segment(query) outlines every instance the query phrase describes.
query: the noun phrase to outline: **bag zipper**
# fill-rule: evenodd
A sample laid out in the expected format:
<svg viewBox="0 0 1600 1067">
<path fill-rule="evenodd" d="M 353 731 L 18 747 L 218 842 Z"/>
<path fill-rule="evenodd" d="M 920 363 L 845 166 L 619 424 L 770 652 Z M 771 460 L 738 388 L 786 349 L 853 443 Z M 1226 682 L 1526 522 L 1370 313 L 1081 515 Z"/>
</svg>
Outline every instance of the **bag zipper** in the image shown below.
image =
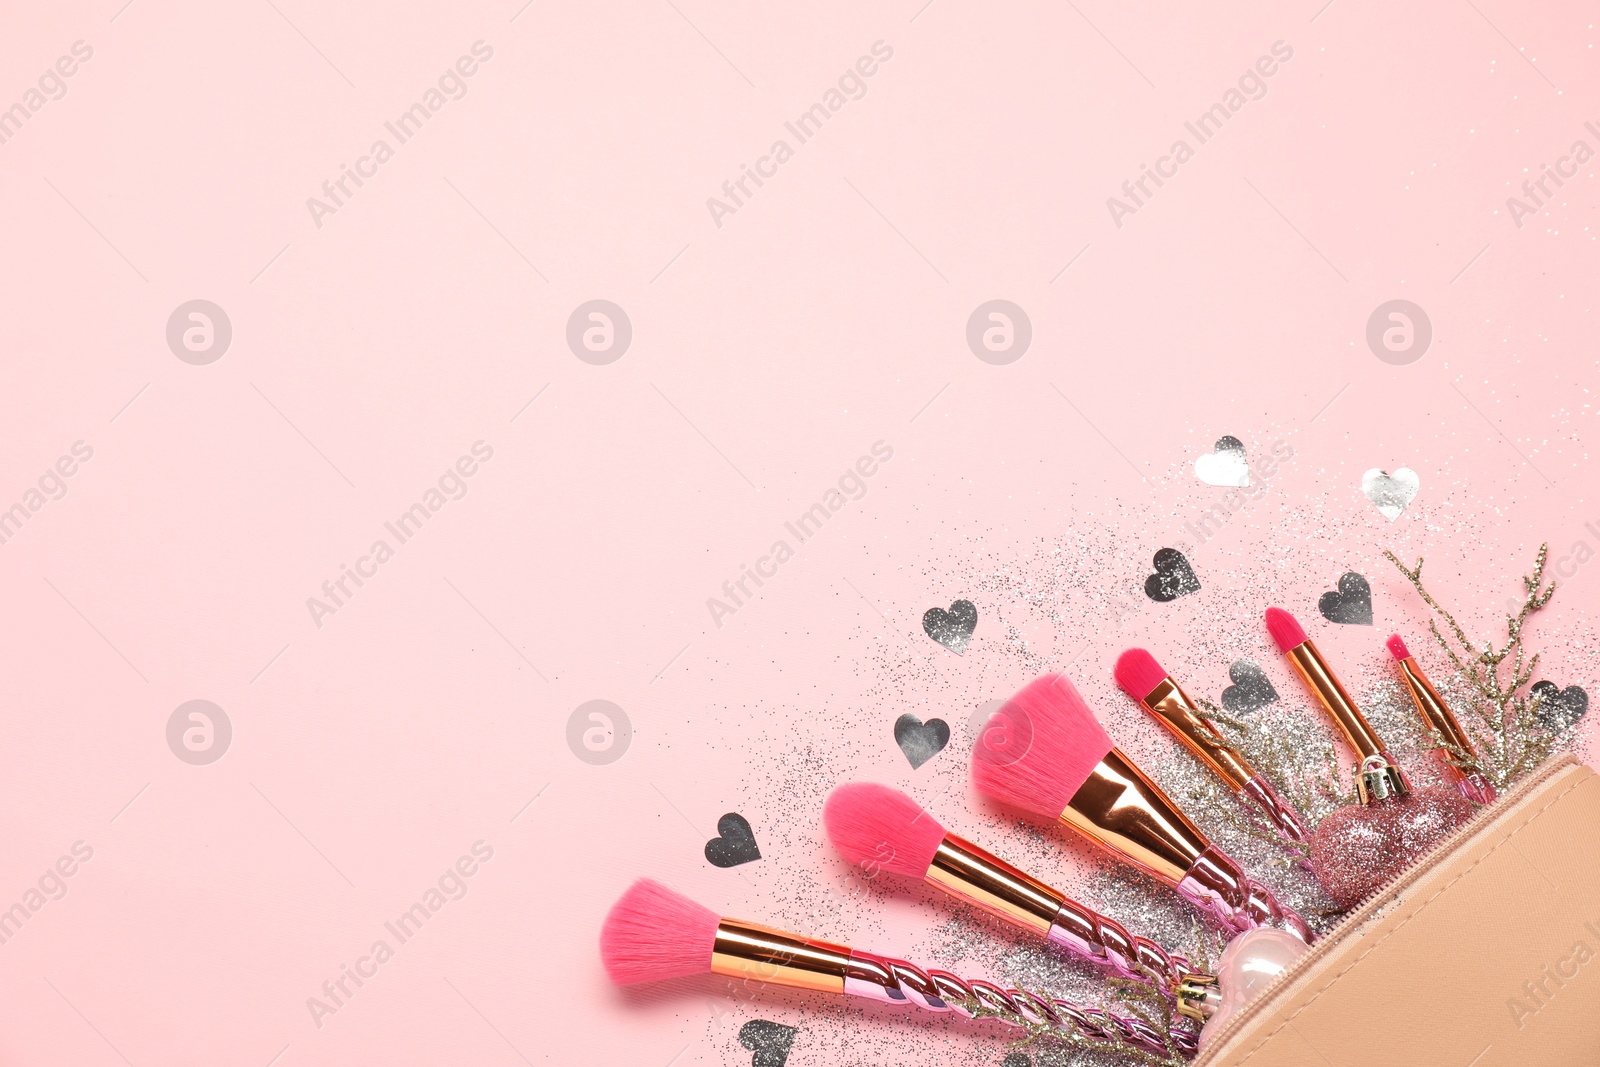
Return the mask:
<svg viewBox="0 0 1600 1067">
<path fill-rule="evenodd" d="M 1221 1031 L 1207 1042 L 1207 1048 L 1190 1066 L 1203 1067 L 1214 1060 L 1219 1052 L 1235 1034 L 1267 1010 L 1269 1003 L 1280 989 L 1322 958 L 1374 913 L 1397 898 L 1421 876 L 1514 804 L 1518 803 L 1561 770 L 1581 762 L 1570 753 L 1549 761 L 1532 772 L 1512 789 L 1484 808 L 1393 881 L 1371 893 L 1345 915 L 1302 956 L 1291 964 L 1247 1005 L 1226 1022 Z"/>
</svg>

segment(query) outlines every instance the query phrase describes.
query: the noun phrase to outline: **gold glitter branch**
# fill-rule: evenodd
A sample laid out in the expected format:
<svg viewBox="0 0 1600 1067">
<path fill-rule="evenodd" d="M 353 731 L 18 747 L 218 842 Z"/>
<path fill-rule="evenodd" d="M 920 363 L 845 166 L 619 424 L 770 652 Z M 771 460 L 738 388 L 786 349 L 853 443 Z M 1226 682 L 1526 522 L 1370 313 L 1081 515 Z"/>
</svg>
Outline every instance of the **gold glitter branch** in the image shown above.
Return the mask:
<svg viewBox="0 0 1600 1067">
<path fill-rule="evenodd" d="M 1480 650 L 1449 611 L 1442 607 L 1421 583 L 1423 560 L 1408 568 L 1389 550 L 1384 554 L 1403 573 L 1438 618 L 1429 620 L 1429 629 L 1455 668 L 1471 687 L 1469 704 L 1475 716 L 1466 726 L 1478 747 L 1476 755 L 1448 742 L 1435 732 L 1436 742 L 1445 749 L 1450 762 L 1464 771 L 1480 773 L 1500 791 L 1545 760 L 1556 745 L 1560 731 L 1553 731 L 1539 719 L 1542 695 L 1528 691 L 1541 655 L 1526 656 L 1522 634 L 1529 618 L 1548 604 L 1557 583 L 1543 583 L 1549 545 L 1539 549 L 1532 575 L 1523 575 L 1524 599 L 1516 615 L 1506 615 L 1507 641 L 1501 648 L 1486 640 Z M 1455 643 L 1442 634 L 1437 620 L 1442 618 Z"/>
<path fill-rule="evenodd" d="M 1137 1064 L 1143 1067 L 1188 1067 L 1189 1060 L 1172 1041 L 1173 1010 L 1163 997 L 1146 983 L 1130 979 L 1109 978 L 1115 999 L 1134 1016 L 1160 1033 L 1167 1052 L 1161 1055 L 1130 1045 L 1119 1039 L 1098 1037 L 989 1004 L 973 996 L 962 1002 L 962 1010 L 974 1018 L 992 1018 L 1022 1028 L 1026 1035 L 1007 1043 L 1007 1047 L 1018 1050 L 1041 1043 L 1052 1043 L 1070 1048 L 1109 1054 L 1122 1063 Z M 1014 991 L 1043 1004 L 1053 1003 L 1053 999 L 1047 992 Z M 1142 1010 L 1151 998 L 1156 1002 L 1155 1011 Z"/>
<path fill-rule="evenodd" d="M 1333 811 L 1357 800 L 1340 771 L 1336 751 L 1332 743 L 1310 744 L 1270 728 L 1264 719 L 1253 725 L 1224 713 L 1216 704 L 1203 698 L 1196 699 L 1202 717 L 1212 721 L 1234 746 L 1284 792 L 1288 800 L 1312 828 Z M 1224 815 L 1238 828 L 1256 838 L 1276 844 L 1295 854 L 1284 862 L 1286 867 L 1306 857 L 1306 845 L 1289 841 L 1250 809 L 1248 816 L 1227 808 Z"/>
<path fill-rule="evenodd" d="M 1112 991 L 1113 998 L 1121 1007 L 1164 1035 L 1167 1052 L 1163 1057 L 1137 1049 L 1130 1050 L 1137 1056 L 1131 1061 L 1153 1067 L 1187 1067 L 1188 1059 L 1181 1054 L 1170 1038 L 1175 1021 L 1173 1003 L 1148 982 L 1128 978 L 1108 977 L 1107 981 Z M 1124 1053 L 1128 1051 L 1125 1047 L 1115 1050 Z"/>
</svg>

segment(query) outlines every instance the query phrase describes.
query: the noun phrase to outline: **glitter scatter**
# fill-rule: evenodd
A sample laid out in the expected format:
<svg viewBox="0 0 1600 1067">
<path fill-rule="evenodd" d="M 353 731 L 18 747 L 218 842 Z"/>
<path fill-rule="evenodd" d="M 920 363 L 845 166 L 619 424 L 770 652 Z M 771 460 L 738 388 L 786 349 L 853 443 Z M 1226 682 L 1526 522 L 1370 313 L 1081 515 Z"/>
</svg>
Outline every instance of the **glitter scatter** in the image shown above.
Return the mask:
<svg viewBox="0 0 1600 1067">
<path fill-rule="evenodd" d="M 870 566 L 854 577 L 864 589 L 900 588 L 904 604 L 857 612 L 838 636 L 839 659 L 851 667 L 857 690 L 843 696 L 808 690 L 804 700 L 769 698 L 714 709 L 719 721 L 762 759 L 744 768 L 732 806 L 767 813 L 761 829 L 763 858 L 745 900 L 768 922 L 958 973 L 1125 1011 L 1126 997 L 1098 967 L 1037 942 L 912 880 L 867 877 L 832 854 L 820 829 L 821 804 L 834 784 L 859 779 L 883 781 L 908 791 L 947 827 L 1193 962 L 1217 960 L 1225 933 L 1176 893 L 1055 825 L 1040 826 L 991 805 L 970 789 L 967 764 L 977 724 L 1002 700 L 1039 675 L 1056 669 L 1070 674 L 1115 741 L 1178 803 L 1205 833 L 1323 934 L 1344 916 L 1294 851 L 1252 821 L 1252 810 L 1113 685 L 1110 665 L 1124 647 L 1146 644 L 1192 695 L 1216 701 L 1237 659 L 1258 662 L 1281 699 L 1250 714 L 1249 726 L 1295 757 L 1272 768 L 1256 763 L 1293 803 L 1298 798 L 1274 773 L 1302 776 L 1303 814 L 1313 825 L 1334 810 L 1351 789 L 1350 752 L 1270 646 L 1260 618 L 1266 605 L 1283 604 L 1308 612 L 1336 576 L 1352 569 L 1369 576 L 1379 624 L 1418 627 L 1424 612 L 1381 554 L 1391 544 L 1403 554 L 1459 552 L 1459 544 L 1496 557 L 1523 551 L 1474 526 L 1475 507 L 1458 486 L 1442 485 L 1417 500 L 1376 545 L 1366 500 L 1337 504 L 1320 492 L 1290 501 L 1276 483 L 1228 520 L 1229 530 L 1194 544 L 1194 520 L 1213 499 L 1173 478 L 1162 502 L 1082 507 L 1048 537 L 1026 536 L 981 521 L 915 533 L 887 548 L 863 548 Z M 1005 1027 L 778 991 L 741 989 L 722 997 L 707 1036 L 726 1067 L 748 1063 L 749 1053 L 731 1039 L 742 1022 L 758 1016 L 801 1027 L 794 1050 L 812 1064 L 970 1063 L 1040 1067 L 1127 1063 L 1126 1057 L 1039 1043 L 1018 1047 Z M 1368 654 L 1330 653 L 1347 688 L 1420 791 L 1445 782 L 1439 756 L 1381 642 Z M 1600 642 L 1584 618 L 1567 613 L 1529 638 L 1564 684 L 1600 679 Z M 1164 605 L 1148 600 L 1142 587 L 1153 552 L 1163 546 L 1185 551 L 1201 581 L 1201 591 Z M 919 624 L 923 608 L 961 598 L 976 604 L 980 623 L 961 657 L 927 639 Z M 905 713 L 945 719 L 952 731 L 947 747 L 913 772 L 891 737 L 893 722 Z M 1479 615 L 1493 619 L 1507 593 L 1505 569 L 1462 567 L 1473 578 L 1451 592 L 1480 596 Z M 1433 681 L 1453 706 L 1466 695 L 1464 680 L 1438 668 Z M 1559 746 L 1581 748 L 1589 730 L 1586 719 Z M 921 557 L 908 555 L 917 535 L 927 539 Z"/>
</svg>

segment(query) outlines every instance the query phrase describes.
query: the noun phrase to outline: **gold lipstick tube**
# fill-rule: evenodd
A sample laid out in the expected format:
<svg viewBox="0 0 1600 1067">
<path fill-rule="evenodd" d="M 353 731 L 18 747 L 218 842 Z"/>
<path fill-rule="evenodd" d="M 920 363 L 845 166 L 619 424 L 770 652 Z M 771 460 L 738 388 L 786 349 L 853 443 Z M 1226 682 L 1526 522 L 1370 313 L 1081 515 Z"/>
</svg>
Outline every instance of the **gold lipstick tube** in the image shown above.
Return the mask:
<svg viewBox="0 0 1600 1067">
<path fill-rule="evenodd" d="M 1304 824 L 1296 812 L 1235 748 L 1229 745 L 1214 723 L 1205 716 L 1201 707 L 1169 676 L 1162 679 L 1141 702 L 1160 722 L 1234 791 L 1248 796 L 1284 836 L 1294 841 L 1303 841 L 1305 836 Z"/>
<path fill-rule="evenodd" d="M 844 946 L 798 936 L 760 925 L 725 918 L 718 924 L 710 969 L 718 975 L 836 994 L 844 994 L 846 973 L 850 966 L 851 950 Z"/>
<path fill-rule="evenodd" d="M 1356 778 L 1358 796 L 1364 804 L 1392 796 L 1403 796 L 1410 792 L 1410 783 L 1324 659 L 1310 638 L 1288 650 L 1285 656 L 1337 725 L 1357 755 L 1357 764 L 1362 768 Z M 1384 765 L 1378 766 L 1372 757 L 1381 757 Z"/>
<path fill-rule="evenodd" d="M 1476 758 L 1476 749 L 1442 698 L 1434 688 L 1414 658 L 1409 656 L 1398 661 L 1413 701 L 1426 723 L 1450 744 Z M 1495 800 L 1496 790 L 1481 774 L 1465 771 L 1446 761 L 1459 793 L 1480 804 L 1487 804 Z"/>
</svg>

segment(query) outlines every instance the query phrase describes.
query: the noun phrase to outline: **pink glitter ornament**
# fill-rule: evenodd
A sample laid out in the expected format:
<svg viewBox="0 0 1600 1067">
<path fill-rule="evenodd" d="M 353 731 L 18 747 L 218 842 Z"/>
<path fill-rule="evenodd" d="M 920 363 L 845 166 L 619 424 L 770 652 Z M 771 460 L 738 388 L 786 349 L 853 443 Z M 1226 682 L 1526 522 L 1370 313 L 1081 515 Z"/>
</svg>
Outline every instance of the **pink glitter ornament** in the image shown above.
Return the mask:
<svg viewBox="0 0 1600 1067">
<path fill-rule="evenodd" d="M 1341 808 L 1325 818 L 1309 840 L 1309 861 L 1313 871 L 1328 893 L 1341 908 L 1352 908 L 1400 874 L 1408 865 L 1440 843 L 1477 811 L 1474 805 L 1454 789 L 1443 785 L 1417 791 L 1379 796 L 1376 789 L 1366 790 L 1366 802 Z M 1363 762 L 1363 776 L 1383 771 L 1377 756 Z"/>
</svg>

